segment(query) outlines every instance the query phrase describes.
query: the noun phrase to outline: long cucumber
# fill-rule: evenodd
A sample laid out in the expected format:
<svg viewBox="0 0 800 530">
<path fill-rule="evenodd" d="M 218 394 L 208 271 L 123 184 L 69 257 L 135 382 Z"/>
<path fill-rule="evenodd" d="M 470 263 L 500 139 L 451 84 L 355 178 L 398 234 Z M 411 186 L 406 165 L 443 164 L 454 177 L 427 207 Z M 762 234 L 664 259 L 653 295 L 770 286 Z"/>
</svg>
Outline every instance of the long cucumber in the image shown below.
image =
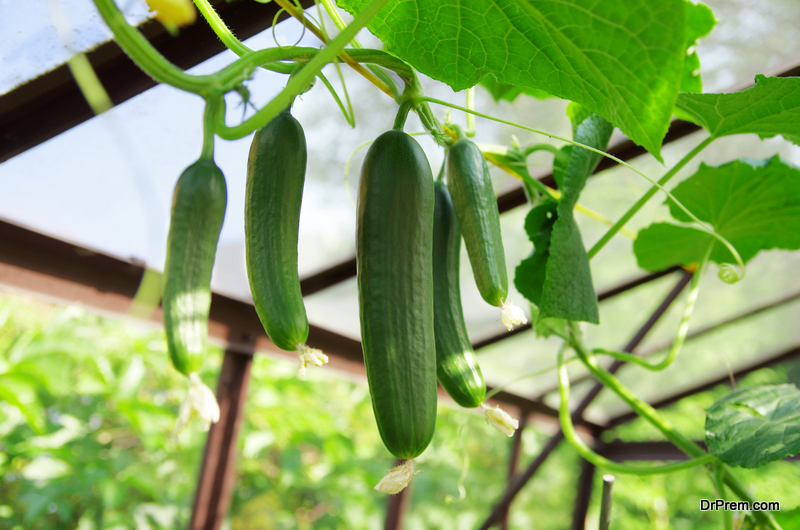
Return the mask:
<svg viewBox="0 0 800 530">
<path fill-rule="evenodd" d="M 221 171 L 212 160 L 203 158 L 190 166 L 180 176 L 174 191 L 163 283 L 163 315 L 169 354 L 175 368 L 186 375 L 198 372 L 202 366 L 205 354 L 209 311 L 211 300 L 210 281 L 220 232 L 224 218 L 227 196 L 225 179 Z"/>
<path fill-rule="evenodd" d="M 470 408 L 478 407 L 485 399 L 486 387 L 482 374 L 468 336 L 464 319 L 461 300 L 459 274 L 461 242 L 461 233 L 447 186 L 442 181 L 434 184 L 435 198 L 433 245 L 434 319 L 438 381 L 456 403 L 463 407 Z"/>
<path fill-rule="evenodd" d="M 301 291 L 298 269 L 298 249 L 299 221 L 307 158 L 305 137 L 301 125 L 287 110 L 279 114 L 253 136 L 248 162 L 245 205 L 245 242 L 247 273 L 255 308 L 269 338 L 279 348 L 300 353 L 300 375 L 305 373 L 306 363 L 320 365 L 327 361 L 327 357 L 305 345 L 310 331 Z"/>
<path fill-rule="evenodd" d="M 422 453 L 429 444 L 434 433 L 437 405 L 435 344 L 434 340 L 432 252 L 434 198 L 432 174 L 424 152 L 415 140 L 400 130 L 390 130 L 377 138 L 369 149 L 362 167 L 357 210 L 357 258 L 362 347 L 373 408 L 380 435 L 387 449 L 397 458 L 410 459 Z"/>
<path fill-rule="evenodd" d="M 446 165 L 447 180 L 456 213 L 463 235 L 474 277 L 481 296 L 487 303 L 502 309 L 501 320 L 510 331 L 514 325 L 527 322 L 523 312 L 508 301 L 508 278 L 500 226 L 498 207 L 492 186 L 487 164 L 478 146 L 463 136 L 450 149 L 447 156 Z"/>
</svg>

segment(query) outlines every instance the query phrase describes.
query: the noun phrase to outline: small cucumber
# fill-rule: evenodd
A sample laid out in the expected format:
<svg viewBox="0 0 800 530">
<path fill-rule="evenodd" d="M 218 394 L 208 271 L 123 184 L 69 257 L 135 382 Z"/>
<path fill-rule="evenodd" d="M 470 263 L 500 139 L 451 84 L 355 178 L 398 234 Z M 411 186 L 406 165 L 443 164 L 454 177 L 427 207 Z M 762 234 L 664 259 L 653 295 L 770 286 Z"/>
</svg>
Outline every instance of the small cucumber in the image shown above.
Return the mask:
<svg viewBox="0 0 800 530">
<path fill-rule="evenodd" d="M 462 231 L 475 280 L 482 298 L 493 306 L 502 307 L 508 295 L 508 280 L 499 219 L 499 213 L 486 162 L 478 146 L 466 138 L 459 140 L 451 147 L 447 156 L 447 180 L 460 227 Z"/>
<path fill-rule="evenodd" d="M 269 338 L 278 348 L 294 352 L 307 341 L 309 327 L 300 287 L 298 268 L 298 242 L 299 220 L 307 157 L 305 137 L 301 124 L 287 111 L 283 111 L 256 133 L 252 141 L 248 162 L 245 205 L 245 243 L 247 272 L 255 308 Z"/>
<path fill-rule="evenodd" d="M 434 319 L 438 381 L 456 403 L 463 407 L 470 408 L 478 407 L 484 400 L 486 391 L 485 383 L 474 352 L 468 337 L 463 315 L 460 292 L 459 269 L 461 242 L 461 233 L 447 186 L 442 182 L 436 182 L 434 186 L 435 196 L 433 247 Z"/>
<path fill-rule="evenodd" d="M 390 130 L 377 138 L 369 149 L 362 167 L 357 210 L 357 248 L 358 284 L 362 345 L 373 409 L 380 434 L 386 448 L 397 458 L 412 459 L 422 453 L 431 441 L 435 426 L 437 400 L 433 305 L 432 250 L 434 198 L 432 173 L 424 152 L 413 138 L 399 130 Z"/>
<path fill-rule="evenodd" d="M 202 366 L 208 329 L 208 318 L 211 299 L 210 281 L 220 232 L 224 218 L 227 196 L 225 179 L 220 169 L 209 159 L 201 159 L 182 172 L 174 191 L 163 283 L 163 315 L 169 354 L 175 368 L 186 375 L 197 372 Z"/>
</svg>

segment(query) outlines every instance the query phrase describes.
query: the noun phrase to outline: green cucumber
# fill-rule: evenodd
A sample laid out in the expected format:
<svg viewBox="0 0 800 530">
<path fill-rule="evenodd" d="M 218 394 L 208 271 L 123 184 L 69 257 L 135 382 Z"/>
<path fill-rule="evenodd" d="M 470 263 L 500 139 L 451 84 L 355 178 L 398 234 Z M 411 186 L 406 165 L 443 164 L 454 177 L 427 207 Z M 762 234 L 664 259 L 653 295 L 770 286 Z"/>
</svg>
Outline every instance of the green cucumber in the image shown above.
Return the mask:
<svg viewBox="0 0 800 530">
<path fill-rule="evenodd" d="M 463 235 L 475 280 L 482 298 L 493 306 L 502 307 L 508 295 L 508 279 L 500 227 L 498 207 L 492 186 L 487 164 L 478 146 L 469 140 L 465 138 L 459 140 L 451 147 L 447 156 L 447 180 L 453 203 Z"/>
<path fill-rule="evenodd" d="M 299 220 L 307 157 L 305 137 L 301 125 L 287 110 L 279 114 L 263 128 L 256 132 L 252 142 L 248 161 L 245 206 L 245 244 L 247 272 L 255 308 L 269 338 L 279 348 L 293 352 L 306 343 L 309 327 L 301 291 L 298 269 L 298 242 Z"/>
<path fill-rule="evenodd" d="M 208 328 L 208 318 L 211 299 L 210 281 L 220 232 L 224 218 L 227 196 L 225 179 L 222 172 L 211 159 L 201 159 L 182 172 L 174 191 L 163 283 L 163 315 L 169 354 L 175 368 L 186 375 L 198 372 L 203 364 Z"/>
<path fill-rule="evenodd" d="M 374 413 L 380 434 L 386 448 L 397 458 L 410 459 L 422 453 L 431 441 L 435 426 L 437 399 L 433 305 L 432 248 L 434 202 L 432 173 L 424 152 L 413 138 L 399 130 L 390 130 L 377 138 L 369 149 L 362 167 L 357 210 L 357 265 L 362 347 Z"/>
<path fill-rule="evenodd" d="M 436 182 L 434 186 L 435 198 L 433 245 L 434 319 L 438 381 L 456 403 L 463 407 L 470 408 L 478 407 L 484 400 L 486 391 L 485 383 L 474 352 L 468 337 L 463 315 L 460 292 L 459 269 L 461 242 L 461 233 L 447 186 L 442 182 Z"/>
</svg>

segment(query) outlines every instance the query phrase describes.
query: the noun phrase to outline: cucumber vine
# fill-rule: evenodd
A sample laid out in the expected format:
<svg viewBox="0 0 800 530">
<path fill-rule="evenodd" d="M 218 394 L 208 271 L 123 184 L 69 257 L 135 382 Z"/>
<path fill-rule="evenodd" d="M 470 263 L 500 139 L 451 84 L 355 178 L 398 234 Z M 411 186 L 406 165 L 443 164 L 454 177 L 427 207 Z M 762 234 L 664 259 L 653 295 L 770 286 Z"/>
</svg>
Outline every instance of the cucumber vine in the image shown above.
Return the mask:
<svg viewBox="0 0 800 530">
<path fill-rule="evenodd" d="M 320 0 L 321 6 L 340 32 L 330 39 L 325 27 L 312 21 L 290 0 L 275 0 L 282 9 L 302 22 L 304 29 L 313 32 L 326 45 L 320 49 L 289 45 L 254 51 L 237 39 L 207 0 L 194 0 L 195 5 L 219 39 L 240 58 L 212 75 L 193 75 L 185 72 L 160 55 L 136 29 L 129 26 L 112 0 L 93 0 L 123 50 L 155 80 L 203 97 L 206 102 L 202 159 L 212 159 L 215 135 L 226 140 L 237 140 L 267 125 L 319 77 L 349 124 L 355 126 L 353 108 L 339 67 L 344 62 L 397 103 L 398 109 L 393 128 L 402 131 L 409 112 L 417 112 L 424 129 L 442 148 L 449 149 L 459 140 L 479 135 L 475 121 L 476 117 L 502 123 L 571 145 L 571 153 L 548 144 L 535 144 L 523 149 L 518 145 L 484 148 L 482 154 L 490 163 L 521 180 L 532 209 L 547 208 L 547 220 L 556 215 L 563 231 L 568 221 L 556 206 L 561 201 L 574 200 L 575 209 L 612 226 L 587 252 L 581 245 L 577 256 L 588 264 L 618 232 L 636 238 L 625 226 L 659 190 L 666 196 L 675 216 L 708 238 L 701 259 L 682 264 L 694 274 L 674 341 L 663 360 L 654 364 L 632 354 L 603 348 L 586 348 L 576 326 L 579 319 L 550 314 L 546 315 L 567 320 L 562 344 L 555 367 L 560 399 L 559 418 L 565 437 L 581 456 L 597 466 L 616 472 L 643 475 L 672 472 L 698 466 L 708 466 L 719 498 L 726 498 L 726 488 L 740 499 L 752 501 L 752 497 L 720 459 L 688 439 L 596 361 L 599 354 L 652 371 L 663 371 L 675 360 L 687 336 L 703 273 L 711 261 L 719 264 L 719 277 L 730 284 L 743 279 L 746 262 L 754 253 L 745 254 L 736 247 L 736 234 L 724 233 L 721 227 L 692 209 L 665 187 L 680 171 L 718 137 L 711 133 L 656 180 L 605 150 L 539 129 L 489 115 L 474 109 L 474 83 L 468 83 L 465 107 L 425 95 L 412 61 L 402 53 L 362 48 L 355 35 L 373 22 L 390 0 L 349 0 L 340 2 L 345 8 L 356 6 L 352 23 L 345 24 L 332 0 Z M 569 408 L 570 388 L 566 362 L 579 360 L 596 380 L 612 391 L 691 458 L 685 462 L 653 467 L 618 464 L 597 454 L 581 440 L 574 429 Z M 600 157 L 606 157 L 648 181 L 653 186 L 615 222 L 577 204 L 577 196 Z M 287 83 L 279 94 L 248 118 L 229 126 L 224 96 L 232 92 L 247 95 L 247 84 L 257 67 L 288 75 Z M 569 169 L 577 153 L 591 153 L 585 168 L 570 169 L 573 190 L 552 190 L 527 174 L 527 156 L 543 149 L 554 155 L 554 165 Z M 391 471 L 382 489 L 396 493 L 416 472 L 410 460 Z M 447 120 L 443 125 L 431 109 L 431 103 L 466 114 L 465 130 Z M 421 453 L 433 432 L 429 417 L 424 435 L 414 440 L 412 449 L 394 449 L 396 455 L 406 459 Z M 335 66 L 344 91 L 346 105 L 321 70 L 330 63 Z M 592 116 L 599 116 L 599 108 L 578 107 L 587 114 L 573 123 L 575 131 Z M 754 512 L 755 517 L 771 528 L 780 528 L 769 512 Z M 611 123 L 635 138 L 643 138 L 630 129 L 629 117 Z M 512 419 L 499 414 L 495 423 L 513 432 Z M 405 421 L 412 422 L 413 410 L 393 411 Z M 721 259 L 717 248 L 727 250 L 726 259 Z M 646 146 L 659 159 L 658 147 Z M 724 518 L 726 528 L 732 528 L 730 518 Z M 392 308 L 391 300 L 385 299 L 385 308 Z M 787 134 L 777 128 L 772 134 Z M 386 18 L 379 19 L 385 25 L 390 25 Z M 537 253 L 541 243 L 534 240 Z M 542 89 L 553 89 L 543 82 Z M 384 426 L 393 435 L 401 435 Z M 576 355 L 566 358 L 570 350 Z"/>
</svg>

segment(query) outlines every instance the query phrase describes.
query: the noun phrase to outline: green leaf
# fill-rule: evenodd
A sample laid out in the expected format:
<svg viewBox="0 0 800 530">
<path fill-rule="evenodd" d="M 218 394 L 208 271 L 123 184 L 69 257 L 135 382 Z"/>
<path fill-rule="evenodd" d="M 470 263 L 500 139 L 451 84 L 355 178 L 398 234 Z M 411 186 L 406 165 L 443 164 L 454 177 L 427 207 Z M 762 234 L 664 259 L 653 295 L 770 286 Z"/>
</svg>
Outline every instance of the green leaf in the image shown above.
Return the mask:
<svg viewBox="0 0 800 530">
<path fill-rule="evenodd" d="M 739 134 L 758 134 L 762 139 L 781 135 L 790 142 L 800 145 L 800 78 L 796 77 L 781 78 L 758 75 L 754 86 L 743 91 L 726 94 L 704 94 L 680 93 L 676 103 L 676 112 L 683 118 L 702 126 L 715 138 Z"/>
<path fill-rule="evenodd" d="M 695 174 L 674 189 L 673 195 L 700 219 L 710 224 L 735 247 L 745 263 L 760 251 L 773 248 L 794 250 L 800 248 L 800 169 L 784 162 L 777 155 L 771 159 L 761 160 L 742 159 L 716 167 L 703 164 Z M 694 228 L 663 223 L 656 223 L 640 231 L 633 245 L 639 266 L 645 270 L 658 271 L 672 265 L 698 263 L 713 240 L 707 232 Z M 716 243 L 709 259 L 717 263 L 731 263 L 734 257 L 720 244 Z M 674 204 L 670 202 L 670 212 L 675 219 L 682 222 L 691 222 L 690 218 Z"/>
<path fill-rule="evenodd" d="M 555 97 L 542 90 L 528 87 L 499 83 L 493 75 L 487 75 L 479 84 L 488 91 L 496 103 L 502 101 L 513 102 L 519 95 L 526 95 L 541 100 Z"/>
<path fill-rule="evenodd" d="M 535 207 L 527 214 L 525 222 L 525 230 L 534 245 L 534 252 L 516 267 L 514 281 L 516 289 L 524 296 L 538 307 L 541 303 L 541 299 L 545 280 L 547 261 L 550 255 L 550 245 L 553 227 L 557 218 L 557 201 L 548 201 Z"/>
<path fill-rule="evenodd" d="M 600 155 L 582 148 L 573 147 L 569 163 L 564 171 L 562 193 L 557 210 L 557 218 L 553 228 L 546 268 L 546 275 L 540 307 L 539 319 L 552 318 L 599 323 L 597 299 L 592 282 L 589 260 L 573 212 L 575 205 L 588 177 L 599 162 Z M 576 129 L 575 141 L 604 151 L 614 128 L 609 122 L 596 114 L 583 121 Z"/>
<path fill-rule="evenodd" d="M 711 9 L 703 4 L 695 4 L 687 0 L 686 5 L 686 43 L 687 55 L 684 64 L 684 71 L 681 83 L 680 92 L 702 92 L 702 82 L 700 74 L 700 63 L 699 58 L 693 48 L 699 39 L 709 34 L 717 22 Z"/>
<path fill-rule="evenodd" d="M 765 385 L 736 390 L 714 403 L 707 411 L 705 426 L 706 432 L 706 444 L 710 452 L 729 465 L 750 468 L 754 468 L 800 453 L 800 391 L 793 385 Z"/>
<path fill-rule="evenodd" d="M 391 0 L 367 26 L 390 50 L 422 73 L 447 84 L 457 91 L 474 86 L 490 73 L 499 83 L 537 88 L 555 96 L 577 102 L 606 118 L 630 138 L 660 159 L 660 147 L 667 130 L 683 72 L 686 53 L 685 38 L 686 7 L 684 0 L 622 0 L 599 2 L 572 0 L 549 2 L 538 0 Z M 366 5 L 367 0 L 337 0 L 338 5 L 355 14 Z"/>
</svg>

